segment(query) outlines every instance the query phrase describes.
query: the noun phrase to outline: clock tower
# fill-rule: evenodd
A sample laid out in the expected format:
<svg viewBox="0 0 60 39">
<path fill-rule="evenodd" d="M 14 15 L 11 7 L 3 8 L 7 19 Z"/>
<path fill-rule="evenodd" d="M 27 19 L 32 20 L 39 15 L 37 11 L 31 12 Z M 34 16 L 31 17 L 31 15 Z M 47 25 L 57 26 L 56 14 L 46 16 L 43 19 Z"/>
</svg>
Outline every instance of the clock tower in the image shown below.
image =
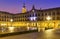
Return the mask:
<svg viewBox="0 0 60 39">
<path fill-rule="evenodd" d="M 22 13 L 23 13 L 27 12 L 26 8 L 25 3 L 23 4 Z"/>
</svg>

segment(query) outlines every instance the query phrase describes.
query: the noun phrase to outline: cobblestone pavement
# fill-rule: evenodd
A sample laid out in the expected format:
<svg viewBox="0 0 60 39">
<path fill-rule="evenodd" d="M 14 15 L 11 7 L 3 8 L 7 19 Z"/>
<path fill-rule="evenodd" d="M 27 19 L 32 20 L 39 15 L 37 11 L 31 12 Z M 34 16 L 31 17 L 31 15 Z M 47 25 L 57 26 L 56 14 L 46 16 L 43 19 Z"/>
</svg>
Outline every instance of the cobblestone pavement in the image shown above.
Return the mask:
<svg viewBox="0 0 60 39">
<path fill-rule="evenodd" d="M 51 30 L 47 30 L 39 32 L 30 33 L 18 35 L 10 36 L 4 37 L 0 37 L 0 39 L 60 39 L 60 31 L 58 30 L 49 29 Z"/>
</svg>

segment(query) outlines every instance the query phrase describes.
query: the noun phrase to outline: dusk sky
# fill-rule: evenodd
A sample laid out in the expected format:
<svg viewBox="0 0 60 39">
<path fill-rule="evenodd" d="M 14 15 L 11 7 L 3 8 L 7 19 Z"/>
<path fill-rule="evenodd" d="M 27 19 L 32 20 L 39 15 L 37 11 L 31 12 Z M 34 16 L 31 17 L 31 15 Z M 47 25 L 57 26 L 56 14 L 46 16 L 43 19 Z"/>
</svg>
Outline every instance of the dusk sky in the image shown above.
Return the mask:
<svg viewBox="0 0 60 39">
<path fill-rule="evenodd" d="M 34 4 L 36 9 L 40 9 L 40 8 L 44 9 L 49 8 L 60 7 L 60 0 L 0 0 L 0 11 L 4 11 L 12 13 L 21 13 L 21 10 L 24 2 L 26 5 L 26 7 L 28 11 L 31 10 L 33 4 Z"/>
</svg>

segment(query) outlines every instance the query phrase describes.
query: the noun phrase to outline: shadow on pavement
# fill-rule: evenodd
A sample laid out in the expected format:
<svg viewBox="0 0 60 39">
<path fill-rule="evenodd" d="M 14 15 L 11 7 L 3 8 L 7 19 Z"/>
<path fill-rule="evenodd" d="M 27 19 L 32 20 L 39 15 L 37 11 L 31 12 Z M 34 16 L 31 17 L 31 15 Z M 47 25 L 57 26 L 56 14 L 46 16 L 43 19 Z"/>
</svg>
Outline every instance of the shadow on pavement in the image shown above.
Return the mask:
<svg viewBox="0 0 60 39">
<path fill-rule="evenodd" d="M 31 30 L 29 31 L 17 32 L 10 33 L 0 34 L 0 37 L 3 37 L 15 35 L 25 34 L 30 33 L 37 32 L 37 30 Z"/>
</svg>

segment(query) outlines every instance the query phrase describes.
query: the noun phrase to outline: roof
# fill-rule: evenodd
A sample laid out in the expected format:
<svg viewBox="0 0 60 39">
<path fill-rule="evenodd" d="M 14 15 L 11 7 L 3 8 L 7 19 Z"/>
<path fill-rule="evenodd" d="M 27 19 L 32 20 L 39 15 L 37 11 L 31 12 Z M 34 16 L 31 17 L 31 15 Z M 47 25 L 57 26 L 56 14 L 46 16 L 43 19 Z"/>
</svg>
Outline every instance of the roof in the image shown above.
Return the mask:
<svg viewBox="0 0 60 39">
<path fill-rule="evenodd" d="M 60 7 L 58 7 L 54 8 L 44 9 L 37 10 L 39 9 L 35 9 L 35 11 L 40 12 L 41 11 L 45 11 L 56 10 L 60 10 Z M 19 13 L 15 14 L 3 11 L 0 11 L 0 13 L 2 13 L 14 15 L 22 14 L 26 14 L 32 12 L 32 10 L 28 11 L 24 13 Z"/>
</svg>

